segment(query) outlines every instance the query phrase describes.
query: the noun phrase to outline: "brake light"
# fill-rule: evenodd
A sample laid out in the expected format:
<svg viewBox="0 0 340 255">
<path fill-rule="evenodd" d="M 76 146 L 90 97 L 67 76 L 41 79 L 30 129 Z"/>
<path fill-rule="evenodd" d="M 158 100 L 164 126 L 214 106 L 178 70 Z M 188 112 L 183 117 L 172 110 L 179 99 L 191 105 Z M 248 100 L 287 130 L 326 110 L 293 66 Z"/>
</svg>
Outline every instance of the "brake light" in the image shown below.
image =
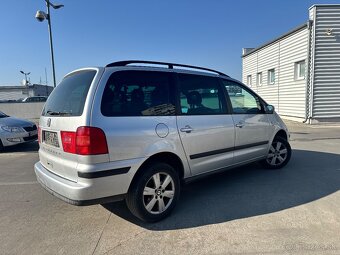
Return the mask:
<svg viewBox="0 0 340 255">
<path fill-rule="evenodd" d="M 61 131 L 61 136 L 63 148 L 64 151 L 69 153 L 76 154 L 76 142 L 75 144 L 76 138 L 76 132 L 73 132 Z"/>
<path fill-rule="evenodd" d="M 38 127 L 38 142 L 40 145 L 41 141 L 41 129 L 39 125 Z"/>
<path fill-rule="evenodd" d="M 61 135 L 63 147 L 64 151 L 70 153 L 81 155 L 92 155 L 107 154 L 108 152 L 106 137 L 104 133 L 100 128 L 92 127 L 88 127 L 78 127 L 76 132 L 61 131 Z"/>
</svg>

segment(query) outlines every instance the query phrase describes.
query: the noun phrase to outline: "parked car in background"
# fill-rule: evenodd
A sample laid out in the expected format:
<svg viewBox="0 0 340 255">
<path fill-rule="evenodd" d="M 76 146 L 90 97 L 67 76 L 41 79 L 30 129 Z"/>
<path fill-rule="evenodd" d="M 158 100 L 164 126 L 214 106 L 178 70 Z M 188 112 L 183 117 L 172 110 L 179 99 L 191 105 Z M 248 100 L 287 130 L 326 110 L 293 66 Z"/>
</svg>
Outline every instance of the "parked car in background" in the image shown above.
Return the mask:
<svg viewBox="0 0 340 255">
<path fill-rule="evenodd" d="M 46 96 L 34 96 L 30 97 L 27 97 L 22 100 L 22 102 L 44 102 L 48 99 L 47 98 Z"/>
<path fill-rule="evenodd" d="M 26 120 L 14 117 L 9 116 L 4 113 L 0 111 L 0 151 L 2 151 L 5 147 L 19 144 L 32 141 L 37 140 L 38 136 L 37 135 L 37 126 L 33 122 Z"/>
<path fill-rule="evenodd" d="M 291 154 L 287 127 L 275 112 L 273 107 L 242 83 L 220 72 L 205 68 L 178 64 L 143 61 L 123 61 L 109 64 L 105 67 L 79 69 L 67 74 L 49 97 L 43 109 L 39 124 L 40 161 L 35 164 L 37 179 L 47 191 L 69 203 L 77 205 L 85 205 L 110 202 L 124 198 L 132 214 L 145 221 L 155 222 L 169 215 L 178 200 L 182 184 L 191 180 L 259 160 L 266 168 L 277 169 L 284 167 L 289 161 Z M 148 64 L 163 65 L 165 68 L 147 66 Z"/>
<path fill-rule="evenodd" d="M 22 98 L 20 99 L 12 99 L 0 100 L 0 103 L 15 103 L 22 102 L 23 99 Z"/>
</svg>

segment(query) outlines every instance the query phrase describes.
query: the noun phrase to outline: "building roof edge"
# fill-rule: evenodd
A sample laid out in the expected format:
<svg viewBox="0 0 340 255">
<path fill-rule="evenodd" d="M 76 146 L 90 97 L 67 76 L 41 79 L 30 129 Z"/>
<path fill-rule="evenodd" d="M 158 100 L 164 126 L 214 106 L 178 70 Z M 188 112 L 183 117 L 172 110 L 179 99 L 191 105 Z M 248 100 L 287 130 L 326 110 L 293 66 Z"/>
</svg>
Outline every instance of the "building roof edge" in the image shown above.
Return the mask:
<svg viewBox="0 0 340 255">
<path fill-rule="evenodd" d="M 273 40 L 270 41 L 258 47 L 247 53 L 243 55 L 242 54 L 242 58 L 247 56 L 253 53 L 254 53 L 259 50 L 276 42 L 288 36 L 305 28 L 306 28 L 308 23 L 307 22 L 297 27 L 282 35 Z"/>
</svg>

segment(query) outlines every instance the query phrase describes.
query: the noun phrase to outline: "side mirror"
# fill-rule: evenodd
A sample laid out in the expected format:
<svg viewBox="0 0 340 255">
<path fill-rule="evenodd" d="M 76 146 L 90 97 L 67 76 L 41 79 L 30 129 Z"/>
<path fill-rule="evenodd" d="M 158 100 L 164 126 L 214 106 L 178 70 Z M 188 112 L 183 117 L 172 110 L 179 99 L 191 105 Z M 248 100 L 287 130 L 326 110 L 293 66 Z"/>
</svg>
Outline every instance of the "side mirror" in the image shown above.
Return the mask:
<svg viewBox="0 0 340 255">
<path fill-rule="evenodd" d="M 265 110 L 266 113 L 269 114 L 273 114 L 275 110 L 274 106 L 272 105 L 266 105 Z"/>
</svg>

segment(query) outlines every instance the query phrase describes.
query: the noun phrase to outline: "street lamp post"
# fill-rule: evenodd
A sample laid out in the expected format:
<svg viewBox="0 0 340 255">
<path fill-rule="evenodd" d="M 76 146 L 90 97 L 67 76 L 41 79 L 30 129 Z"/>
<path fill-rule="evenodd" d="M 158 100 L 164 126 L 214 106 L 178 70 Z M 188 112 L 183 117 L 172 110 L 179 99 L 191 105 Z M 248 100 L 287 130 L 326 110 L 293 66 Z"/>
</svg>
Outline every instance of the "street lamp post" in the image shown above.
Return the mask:
<svg viewBox="0 0 340 255">
<path fill-rule="evenodd" d="M 50 43 L 51 60 L 52 66 L 53 83 L 54 89 L 56 86 L 55 70 L 54 59 L 53 42 L 52 37 L 51 18 L 50 11 L 50 7 L 51 5 L 53 9 L 58 9 L 62 7 L 64 7 L 64 5 L 60 4 L 54 4 L 49 1 L 50 0 L 45 0 L 47 9 L 47 13 L 46 13 L 42 11 L 38 10 L 35 16 L 38 21 L 41 22 L 45 20 L 45 18 L 48 22 L 49 39 Z"/>
<path fill-rule="evenodd" d="M 25 73 L 24 71 L 20 71 L 20 73 L 24 74 L 25 78 L 25 85 L 29 84 L 28 83 L 27 76 L 31 73 L 29 72 Z"/>
<path fill-rule="evenodd" d="M 25 73 L 25 72 L 21 70 L 20 73 L 24 74 L 25 78 L 25 84 L 24 84 L 26 87 L 27 92 L 27 96 L 29 96 L 29 83 L 27 79 L 27 76 L 31 73 L 29 72 Z"/>
</svg>

